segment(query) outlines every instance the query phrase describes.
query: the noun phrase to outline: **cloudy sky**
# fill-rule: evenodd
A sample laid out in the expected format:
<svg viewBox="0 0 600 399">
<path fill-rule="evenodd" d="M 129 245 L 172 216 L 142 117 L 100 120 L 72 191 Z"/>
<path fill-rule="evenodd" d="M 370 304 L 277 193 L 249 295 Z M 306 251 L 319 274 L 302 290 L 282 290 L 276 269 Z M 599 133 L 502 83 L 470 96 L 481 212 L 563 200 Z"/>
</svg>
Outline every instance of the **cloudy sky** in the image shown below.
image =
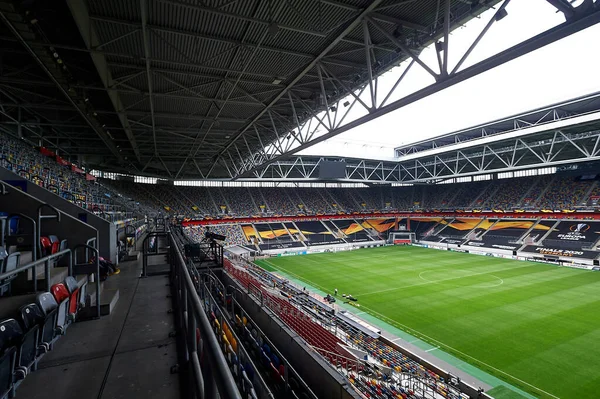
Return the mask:
<svg viewBox="0 0 600 399">
<path fill-rule="evenodd" d="M 597 39 L 600 35 L 600 24 L 562 40 L 398 110 L 307 149 L 302 154 L 392 159 L 394 147 L 439 135 L 600 90 L 599 68 L 600 64 L 600 53 L 597 47 Z M 508 16 L 494 24 L 460 69 L 464 68 L 563 22 L 565 18 L 545 0 L 512 0 L 507 7 Z M 454 31 L 450 36 L 449 66 L 453 68 L 496 10 L 490 10 L 465 26 Z M 403 97 L 432 83 L 433 79 L 424 69 L 415 64 L 387 103 Z M 406 67 L 406 62 L 388 72 L 379 79 L 378 103 L 382 102 L 389 90 Z M 435 53 L 431 47 L 422 52 L 422 60 L 435 71 L 439 70 Z M 357 103 L 344 123 L 366 114 Z M 366 103 L 369 95 L 367 89 L 362 96 Z"/>
</svg>

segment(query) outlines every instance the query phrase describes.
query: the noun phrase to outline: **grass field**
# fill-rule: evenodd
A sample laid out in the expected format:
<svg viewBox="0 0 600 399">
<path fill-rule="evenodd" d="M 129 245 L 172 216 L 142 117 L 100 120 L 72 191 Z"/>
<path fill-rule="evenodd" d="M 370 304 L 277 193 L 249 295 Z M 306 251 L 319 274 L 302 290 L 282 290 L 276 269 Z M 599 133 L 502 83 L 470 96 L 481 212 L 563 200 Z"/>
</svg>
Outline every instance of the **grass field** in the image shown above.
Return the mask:
<svg viewBox="0 0 600 399">
<path fill-rule="evenodd" d="M 416 336 L 465 361 L 537 397 L 567 399 L 600 398 L 600 272 L 586 271 L 541 264 L 414 247 L 401 246 L 364 249 L 355 251 L 275 258 L 258 262 L 262 267 L 281 272 L 331 294 L 336 287 L 340 294 L 349 293 L 359 299 L 360 309 L 396 327 Z"/>
</svg>

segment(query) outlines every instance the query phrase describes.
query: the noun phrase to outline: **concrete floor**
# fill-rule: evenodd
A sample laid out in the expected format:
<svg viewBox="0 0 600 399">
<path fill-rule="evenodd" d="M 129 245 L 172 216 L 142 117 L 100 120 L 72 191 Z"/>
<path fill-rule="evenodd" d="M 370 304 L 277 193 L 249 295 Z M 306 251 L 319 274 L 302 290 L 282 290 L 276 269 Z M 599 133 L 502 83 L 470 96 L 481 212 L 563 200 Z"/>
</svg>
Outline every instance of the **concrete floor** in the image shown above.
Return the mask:
<svg viewBox="0 0 600 399">
<path fill-rule="evenodd" d="M 173 316 L 167 312 L 171 307 L 170 290 L 167 277 L 163 275 L 139 278 L 142 267 L 141 260 L 121 263 L 121 274 L 109 278 L 105 283 L 105 289 L 120 289 L 120 298 L 112 313 L 97 320 L 74 323 L 68 328 L 67 333 L 56 342 L 54 349 L 43 358 L 37 371 L 29 375 L 17 391 L 17 398 L 40 399 L 51 396 L 63 399 L 164 398 L 180 398 L 179 376 L 169 371 L 177 362 L 175 338 L 170 338 L 169 333 L 175 330 Z M 166 264 L 165 256 L 150 257 L 150 264 Z"/>
</svg>

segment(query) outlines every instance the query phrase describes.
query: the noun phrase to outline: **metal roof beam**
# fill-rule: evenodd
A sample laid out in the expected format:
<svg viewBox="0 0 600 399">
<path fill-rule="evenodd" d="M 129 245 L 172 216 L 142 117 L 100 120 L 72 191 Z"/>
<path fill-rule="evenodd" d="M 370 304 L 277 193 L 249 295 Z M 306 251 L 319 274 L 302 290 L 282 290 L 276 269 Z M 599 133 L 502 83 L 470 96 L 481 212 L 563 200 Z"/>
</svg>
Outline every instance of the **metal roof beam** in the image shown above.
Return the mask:
<svg viewBox="0 0 600 399">
<path fill-rule="evenodd" d="M 214 75 L 206 73 L 197 72 L 174 69 L 153 67 L 153 71 L 162 73 L 173 74 L 196 77 L 204 78 L 219 79 L 223 79 L 223 77 L 218 75 Z M 273 76 L 269 76 L 270 80 L 267 81 L 263 80 L 251 79 L 245 78 L 241 78 L 240 82 L 281 88 L 286 87 L 282 84 L 272 84 Z M 141 65 L 130 64 L 121 62 L 109 62 L 110 65 L 125 68 L 140 70 L 145 70 L 145 67 Z"/>
<path fill-rule="evenodd" d="M 346 27 L 343 31 L 339 33 L 337 37 L 332 40 L 329 44 L 316 58 L 303 68 L 295 78 L 291 80 L 281 92 L 275 96 L 267 106 L 268 107 L 257 114 L 240 132 L 225 145 L 222 151 L 219 155 L 223 153 L 241 136 L 256 122 L 264 115 L 268 108 L 277 103 L 286 93 L 290 89 L 310 71 L 316 66 L 318 62 L 334 48 L 340 41 L 360 24 L 363 18 L 382 2 L 384 0 L 374 0 L 350 23 Z M 207 175 L 209 175 L 212 170 L 217 163 L 217 159 L 215 159 Z"/>
<path fill-rule="evenodd" d="M 572 18 L 575 14 L 575 10 L 568 0 L 547 0 L 548 4 L 549 3 L 556 8 L 556 9 L 564 14 L 566 19 L 568 19 Z"/>
<path fill-rule="evenodd" d="M 258 168 L 264 167 L 269 163 L 298 152 L 381 116 L 406 106 L 426 97 L 492 69 L 538 49 L 596 24 L 600 22 L 600 9 L 594 9 L 581 18 L 572 20 L 552 28 L 458 72 L 445 77 L 426 87 L 397 100 L 389 105 L 383 106 L 366 115 L 326 133 L 292 149 L 271 158 L 271 160 L 244 172 L 249 174 Z M 246 129 L 245 127 L 237 137 L 242 134 Z"/>
<path fill-rule="evenodd" d="M 89 19 L 89 11 L 87 7 L 87 3 L 75 0 L 68 0 L 67 3 L 87 49 L 91 49 L 102 45 L 96 32 L 91 26 Z M 105 56 L 93 51 L 90 55 L 95 66 L 102 83 L 105 88 L 111 87 L 115 84 L 110 69 L 107 64 Z M 119 118 L 131 146 L 138 162 L 141 162 L 141 156 L 134 136 L 128 124 L 126 114 L 119 114 Z M 107 92 L 115 111 L 120 112 L 123 108 L 123 104 L 117 92 Z"/>
</svg>

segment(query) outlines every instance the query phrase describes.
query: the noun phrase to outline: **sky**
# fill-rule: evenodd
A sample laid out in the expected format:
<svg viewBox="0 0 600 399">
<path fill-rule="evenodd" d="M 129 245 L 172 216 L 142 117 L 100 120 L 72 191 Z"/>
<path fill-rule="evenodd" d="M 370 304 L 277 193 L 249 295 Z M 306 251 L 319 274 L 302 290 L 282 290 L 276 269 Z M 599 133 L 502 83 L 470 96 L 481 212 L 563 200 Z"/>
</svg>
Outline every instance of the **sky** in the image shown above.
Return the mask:
<svg viewBox="0 0 600 399">
<path fill-rule="evenodd" d="M 392 159 L 394 147 L 433 137 L 594 92 L 600 91 L 600 80 L 598 76 L 600 57 L 597 46 L 597 39 L 600 35 L 600 23 L 447 89 L 306 149 L 298 154 L 340 156 L 377 159 Z M 506 8 L 508 15 L 493 25 L 463 65 L 462 69 L 493 55 L 563 22 L 565 17 L 545 0 L 512 0 Z M 449 65 L 451 71 L 494 13 L 492 9 L 451 33 L 449 40 Z M 434 82 L 433 77 L 415 63 L 386 103 L 390 103 Z M 381 103 L 409 62 L 405 62 L 380 76 L 377 103 Z M 431 46 L 423 51 L 421 58 L 434 71 L 439 71 L 435 50 Z M 345 120 L 344 124 L 367 113 L 360 105 L 356 104 Z M 370 104 L 368 88 L 360 98 Z"/>
</svg>

